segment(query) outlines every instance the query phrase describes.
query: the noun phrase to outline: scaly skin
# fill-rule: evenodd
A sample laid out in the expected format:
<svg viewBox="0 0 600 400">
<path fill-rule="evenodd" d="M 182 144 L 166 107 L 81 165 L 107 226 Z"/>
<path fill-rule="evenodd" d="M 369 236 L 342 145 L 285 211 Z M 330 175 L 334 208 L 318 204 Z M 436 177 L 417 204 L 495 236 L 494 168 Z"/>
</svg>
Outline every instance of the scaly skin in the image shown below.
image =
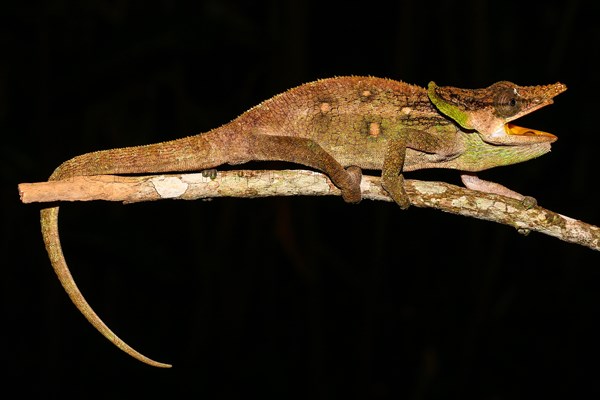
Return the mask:
<svg viewBox="0 0 600 400">
<path fill-rule="evenodd" d="M 265 101 L 226 125 L 203 134 L 156 144 L 87 153 L 67 161 L 56 169 L 49 180 L 57 180 L 86 175 L 199 171 L 227 164 L 238 164 L 254 160 L 278 160 L 300 164 L 323 171 L 341 189 L 343 198 L 349 202 L 359 202 L 361 169 L 382 170 L 382 185 L 401 208 L 408 208 L 409 202 L 404 190 L 402 172 L 426 168 L 448 168 L 471 172 L 525 161 L 547 153 L 556 137 L 546 133 L 517 127 L 507 123 L 551 103 L 553 97 L 567 89 L 561 84 L 542 86 L 520 87 L 508 82 L 500 82 L 484 89 L 461 89 L 449 87 L 439 87 L 432 82 L 427 89 L 392 80 L 369 77 L 338 77 L 305 84 Z M 171 367 L 150 359 L 133 349 L 113 333 L 96 314 L 78 289 L 63 256 L 58 231 L 58 206 L 41 210 L 42 233 L 52 266 L 71 300 L 92 325 L 110 341 L 132 357 L 155 367 Z"/>
</svg>

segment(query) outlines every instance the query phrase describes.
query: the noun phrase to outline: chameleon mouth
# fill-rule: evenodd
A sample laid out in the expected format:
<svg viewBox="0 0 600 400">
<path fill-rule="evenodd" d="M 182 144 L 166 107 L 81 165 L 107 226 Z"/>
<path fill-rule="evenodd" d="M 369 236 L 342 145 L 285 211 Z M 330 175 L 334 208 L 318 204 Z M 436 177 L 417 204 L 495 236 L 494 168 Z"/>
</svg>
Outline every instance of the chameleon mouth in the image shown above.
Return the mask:
<svg viewBox="0 0 600 400">
<path fill-rule="evenodd" d="M 520 142 L 534 143 L 549 142 L 553 142 L 557 140 L 557 136 L 550 133 L 538 130 L 531 129 L 518 126 L 511 123 L 506 123 L 504 126 L 505 133 L 512 136 L 516 140 Z"/>
</svg>

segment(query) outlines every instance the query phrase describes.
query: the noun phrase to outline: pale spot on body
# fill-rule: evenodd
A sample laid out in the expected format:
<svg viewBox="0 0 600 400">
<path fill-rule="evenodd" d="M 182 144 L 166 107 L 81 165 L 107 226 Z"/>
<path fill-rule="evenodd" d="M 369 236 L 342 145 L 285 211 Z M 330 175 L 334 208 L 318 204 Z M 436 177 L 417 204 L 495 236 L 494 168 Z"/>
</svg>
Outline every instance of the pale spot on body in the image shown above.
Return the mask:
<svg viewBox="0 0 600 400">
<path fill-rule="evenodd" d="M 322 102 L 320 105 L 320 111 L 323 113 L 329 113 L 327 112 L 331 111 L 331 106 L 330 104 L 326 102 Z"/>
<path fill-rule="evenodd" d="M 413 110 L 409 107 L 402 107 L 401 110 L 402 113 L 406 115 L 410 114 L 412 111 Z"/>
<path fill-rule="evenodd" d="M 380 123 L 376 122 L 371 122 L 369 125 L 369 135 L 372 137 L 377 137 L 380 135 L 381 131 L 381 127 Z"/>
<path fill-rule="evenodd" d="M 368 89 L 364 89 L 358 93 L 360 101 L 364 101 L 366 102 L 373 101 L 375 97 L 375 93 L 372 91 Z"/>
</svg>

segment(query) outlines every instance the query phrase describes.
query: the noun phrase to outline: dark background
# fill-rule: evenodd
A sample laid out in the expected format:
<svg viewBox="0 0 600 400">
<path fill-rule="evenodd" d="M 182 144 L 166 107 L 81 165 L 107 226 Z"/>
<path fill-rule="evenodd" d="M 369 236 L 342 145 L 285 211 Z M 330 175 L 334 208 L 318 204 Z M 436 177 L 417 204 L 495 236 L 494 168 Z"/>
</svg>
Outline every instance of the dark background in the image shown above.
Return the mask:
<svg viewBox="0 0 600 400">
<path fill-rule="evenodd" d="M 599 365 L 600 257 L 597 252 L 536 233 L 524 237 L 510 227 L 413 207 L 403 212 L 392 204 L 367 201 L 351 206 L 336 198 L 219 199 L 209 202 L 167 201 L 126 206 L 106 203 L 66 204 L 61 210 L 61 232 L 66 258 L 83 293 L 105 322 L 130 345 L 156 360 L 175 364 L 171 370 L 153 369 L 123 354 L 93 329 L 71 304 L 53 273 L 40 237 L 38 205 L 22 205 L 17 196 L 17 183 L 44 181 L 62 161 L 84 152 L 167 140 L 206 131 L 229 121 L 253 105 L 291 87 L 319 78 L 350 74 L 388 77 L 424 86 L 432 79 L 442 85 L 482 87 L 501 79 L 527 85 L 563 82 L 570 88 L 551 106 L 523 119 L 519 124 L 555 133 L 559 138 L 550 154 L 524 164 L 487 171 L 480 175 L 537 198 L 541 206 L 596 225 L 600 224 L 598 205 L 599 92 L 598 63 L 600 34 L 598 9 L 583 1 L 472 1 L 456 2 L 405 1 L 345 3 L 318 1 L 236 1 L 160 2 L 98 1 L 5 2 L 0 11 L 0 114 L 2 199 L 1 277 L 2 305 L 2 390 L 36 398 L 128 398 L 155 395 L 170 398 L 303 398 L 514 399 L 600 395 Z M 411 177 L 458 182 L 457 172 L 428 170 Z"/>
</svg>

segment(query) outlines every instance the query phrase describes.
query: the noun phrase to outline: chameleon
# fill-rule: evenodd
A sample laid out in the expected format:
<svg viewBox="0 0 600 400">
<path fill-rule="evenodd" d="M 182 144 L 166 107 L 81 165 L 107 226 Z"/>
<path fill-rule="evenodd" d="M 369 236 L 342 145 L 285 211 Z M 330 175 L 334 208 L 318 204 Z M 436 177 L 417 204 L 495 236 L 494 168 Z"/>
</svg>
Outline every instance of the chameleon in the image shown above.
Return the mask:
<svg viewBox="0 0 600 400">
<path fill-rule="evenodd" d="M 548 153 L 553 142 L 558 139 L 553 134 L 514 125 L 512 121 L 552 103 L 554 97 L 567 90 L 563 83 L 534 86 L 519 86 L 505 80 L 480 89 L 465 89 L 429 83 L 426 88 L 386 78 L 358 76 L 341 76 L 309 82 L 275 96 L 257 105 L 230 122 L 207 132 L 166 142 L 92 152 L 77 156 L 61 164 L 50 177 L 50 181 L 66 179 L 71 177 L 110 174 L 161 173 L 211 170 L 225 164 L 236 165 L 251 161 L 280 161 L 299 164 L 325 173 L 340 191 L 345 202 L 356 203 L 361 200 L 360 182 L 363 170 L 381 171 L 381 186 L 402 210 L 411 204 L 404 188 L 404 172 L 430 168 L 445 168 L 459 171 L 466 188 L 509 196 L 526 202 L 531 199 L 496 183 L 482 180 L 475 175 L 477 171 L 526 161 Z M 83 296 L 70 272 L 61 248 L 58 226 L 58 205 L 41 209 L 41 225 L 43 237 L 50 261 L 62 285 L 77 308 L 94 327 L 112 343 L 129 355 L 149 365 L 168 368 L 172 365 L 155 361 L 138 352 L 118 337 L 99 317 Z"/>
</svg>

